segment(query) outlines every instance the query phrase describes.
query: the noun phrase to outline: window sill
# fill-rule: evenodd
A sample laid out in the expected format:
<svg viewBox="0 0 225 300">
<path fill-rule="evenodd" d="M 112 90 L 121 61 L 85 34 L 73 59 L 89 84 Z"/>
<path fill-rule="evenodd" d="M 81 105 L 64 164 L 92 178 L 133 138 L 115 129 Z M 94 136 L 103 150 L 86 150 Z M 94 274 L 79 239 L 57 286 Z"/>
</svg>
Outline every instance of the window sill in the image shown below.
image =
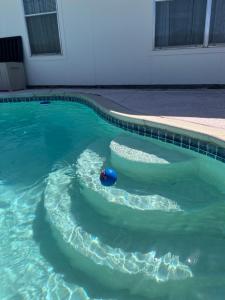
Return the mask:
<svg viewBox="0 0 225 300">
<path fill-rule="evenodd" d="M 154 47 L 153 50 L 156 51 L 161 51 L 174 50 L 189 49 L 193 49 L 206 48 L 202 45 L 185 45 L 181 46 L 172 46 L 158 47 Z"/>
<path fill-rule="evenodd" d="M 185 55 L 200 54 L 221 53 L 225 53 L 225 44 L 219 44 L 215 45 L 209 45 L 208 47 L 202 46 L 204 45 L 187 46 L 167 47 L 157 48 L 153 48 L 151 53 L 153 54 L 151 55 L 176 55 Z"/>
<path fill-rule="evenodd" d="M 44 61 L 42 60 L 52 60 L 50 61 L 59 60 L 64 60 L 65 58 L 66 57 L 62 54 L 32 54 L 34 55 L 30 55 L 29 58 L 29 59 L 38 61 L 40 60 Z"/>
</svg>

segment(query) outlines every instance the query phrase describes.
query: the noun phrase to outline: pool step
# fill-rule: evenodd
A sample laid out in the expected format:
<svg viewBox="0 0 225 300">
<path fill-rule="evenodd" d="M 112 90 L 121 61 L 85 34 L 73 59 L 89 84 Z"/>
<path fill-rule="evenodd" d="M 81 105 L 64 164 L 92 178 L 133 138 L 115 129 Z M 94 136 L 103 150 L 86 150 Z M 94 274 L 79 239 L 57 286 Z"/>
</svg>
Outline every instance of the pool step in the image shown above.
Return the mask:
<svg viewBox="0 0 225 300">
<path fill-rule="evenodd" d="M 105 158 L 99 154 L 100 150 L 95 144 L 92 145 L 81 154 L 76 163 L 76 176 L 79 182 L 81 189 L 81 193 L 91 206 L 100 214 L 107 217 L 107 222 L 118 226 L 135 230 L 148 230 L 155 231 L 182 232 L 183 234 L 193 232 L 207 232 L 210 234 L 225 234 L 224 220 L 225 214 L 221 202 L 209 204 L 196 210 L 185 208 L 178 204 L 183 203 L 185 205 L 187 190 L 193 188 L 187 184 L 184 185 L 184 190 L 180 190 L 178 194 L 170 191 L 170 186 L 174 186 L 174 183 L 158 184 L 163 190 L 165 185 L 170 196 L 163 196 L 156 193 L 145 195 L 132 194 L 127 191 L 120 188 L 116 185 L 111 187 L 105 187 L 101 185 L 99 178 L 100 171 L 105 163 Z M 217 223 L 214 219 L 214 210 L 218 211 Z M 130 184 L 134 185 L 136 181 L 133 179 Z M 104 148 L 100 143 L 103 154 Z M 177 184 L 183 184 L 180 180 Z M 154 184 L 151 183 L 154 189 Z M 176 198 L 178 202 L 174 201 Z"/>
<path fill-rule="evenodd" d="M 168 145 L 159 141 L 156 141 L 144 138 L 122 134 L 111 141 L 110 145 L 112 165 L 118 170 L 119 170 L 129 177 L 135 178 L 136 180 L 147 181 L 160 178 L 160 180 L 170 180 L 176 178 L 184 177 L 187 172 L 192 170 L 197 167 L 196 162 L 197 160 L 193 154 L 181 149 L 177 150 L 174 145 Z"/>
<path fill-rule="evenodd" d="M 177 203 L 167 198 L 157 194 L 144 195 L 132 194 L 115 186 L 109 187 L 104 187 L 100 182 L 99 175 L 104 163 L 104 158 L 91 149 L 87 149 L 79 156 L 76 166 L 76 175 L 81 186 L 81 192 L 89 203 L 100 213 L 108 217 L 110 221 L 128 227 L 138 229 L 148 229 L 155 226 L 150 222 L 153 212 L 181 212 L 182 210 Z"/>
<path fill-rule="evenodd" d="M 152 289 L 149 287 L 150 281 L 157 282 L 172 282 L 177 285 L 176 280 L 186 279 L 193 276 L 191 269 L 186 265 L 179 261 L 179 257 L 168 253 L 158 258 L 154 250 L 146 253 L 131 252 L 133 253 L 126 252 L 119 248 L 113 248 L 105 244 L 97 237 L 83 230 L 81 226 L 76 221 L 75 217 L 71 212 L 71 197 L 69 192 L 73 179 L 73 169 L 69 167 L 58 170 L 49 174 L 44 195 L 44 204 L 46 211 L 47 219 L 52 229 L 55 238 L 62 251 L 69 258 L 72 265 L 95 277 L 99 281 L 110 288 L 119 289 L 123 288 L 131 290 L 135 285 L 135 293 L 147 297 L 152 296 Z"/>
</svg>

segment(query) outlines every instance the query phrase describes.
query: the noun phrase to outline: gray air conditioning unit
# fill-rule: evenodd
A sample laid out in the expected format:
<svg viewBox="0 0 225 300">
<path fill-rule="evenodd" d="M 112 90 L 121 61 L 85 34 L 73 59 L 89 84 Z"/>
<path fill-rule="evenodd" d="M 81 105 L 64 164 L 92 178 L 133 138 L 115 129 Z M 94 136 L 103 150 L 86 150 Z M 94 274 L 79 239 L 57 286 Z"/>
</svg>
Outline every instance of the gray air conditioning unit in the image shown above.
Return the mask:
<svg viewBox="0 0 225 300">
<path fill-rule="evenodd" d="M 6 38 L 0 38 L 0 90 L 11 90 L 9 91 L 16 90 L 25 89 L 26 87 L 25 73 L 23 61 L 23 56 L 22 37 L 8 37 Z"/>
</svg>

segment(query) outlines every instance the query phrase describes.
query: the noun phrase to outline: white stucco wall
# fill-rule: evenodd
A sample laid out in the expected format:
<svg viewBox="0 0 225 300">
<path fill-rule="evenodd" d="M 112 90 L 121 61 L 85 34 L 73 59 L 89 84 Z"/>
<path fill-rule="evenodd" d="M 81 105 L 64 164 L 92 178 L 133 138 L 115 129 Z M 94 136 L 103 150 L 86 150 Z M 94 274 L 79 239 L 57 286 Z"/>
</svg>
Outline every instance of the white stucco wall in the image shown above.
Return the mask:
<svg viewBox="0 0 225 300">
<path fill-rule="evenodd" d="M 63 52 L 63 56 L 30 56 L 29 46 L 22 4 L 22 0 L 0 0 L 0 37 L 19 35 L 23 36 L 25 52 L 25 61 L 28 81 L 29 85 L 125 85 L 134 84 L 138 85 L 151 84 L 225 84 L 225 47 L 191 49 L 153 51 L 153 30 L 154 26 L 153 9 L 153 0 L 58 0 L 58 11 Z"/>
</svg>

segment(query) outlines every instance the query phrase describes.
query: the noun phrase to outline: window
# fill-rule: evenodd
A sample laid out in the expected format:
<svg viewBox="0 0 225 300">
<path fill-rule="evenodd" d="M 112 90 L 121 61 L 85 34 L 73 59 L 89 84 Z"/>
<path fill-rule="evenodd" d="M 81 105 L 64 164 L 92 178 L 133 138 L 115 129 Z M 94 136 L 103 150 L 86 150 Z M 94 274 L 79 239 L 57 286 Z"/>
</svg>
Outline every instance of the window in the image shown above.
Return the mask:
<svg viewBox="0 0 225 300">
<path fill-rule="evenodd" d="M 59 34 L 57 17 L 57 13 L 56 0 L 23 0 L 26 21 L 28 33 L 31 52 L 32 55 L 49 54 L 61 54 L 61 50 Z"/>
<path fill-rule="evenodd" d="M 210 45 L 225 43 L 225 0 L 155 0 L 155 47 L 158 48 L 184 46 L 198 46 L 207 47 Z"/>
<path fill-rule="evenodd" d="M 225 1 L 223 0 L 213 0 L 212 3 L 211 20 L 210 25 L 210 29 L 209 44 L 216 44 L 225 43 Z"/>
</svg>

